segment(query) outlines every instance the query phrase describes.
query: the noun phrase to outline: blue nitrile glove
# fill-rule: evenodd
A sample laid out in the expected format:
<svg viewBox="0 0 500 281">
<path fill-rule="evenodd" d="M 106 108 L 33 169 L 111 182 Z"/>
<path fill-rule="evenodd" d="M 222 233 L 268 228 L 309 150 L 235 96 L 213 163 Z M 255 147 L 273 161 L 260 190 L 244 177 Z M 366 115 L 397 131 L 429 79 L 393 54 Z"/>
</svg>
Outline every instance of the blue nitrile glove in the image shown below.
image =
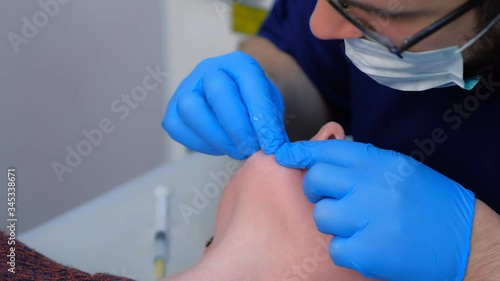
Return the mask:
<svg viewBox="0 0 500 281">
<path fill-rule="evenodd" d="M 462 280 L 467 267 L 475 202 L 474 194 L 457 183 L 412 158 L 393 151 L 380 149 L 368 144 L 339 140 L 286 143 L 276 153 L 277 162 L 287 167 L 308 169 L 303 184 L 304 191 L 308 199 L 315 204 L 314 219 L 320 232 L 334 235 L 330 245 L 330 254 L 335 264 L 358 271 L 365 276 L 387 280 L 416 281 L 449 281 Z"/>
<path fill-rule="evenodd" d="M 162 125 L 172 138 L 193 150 L 214 155 L 227 155 L 233 158 L 240 159 L 246 158 L 262 148 L 265 153 L 272 154 L 288 139 L 284 125 L 284 103 L 280 93 L 273 83 L 269 80 L 256 60 L 241 51 L 237 51 L 229 54 L 204 60 L 183 80 L 170 101 L 163 120 Z"/>
</svg>

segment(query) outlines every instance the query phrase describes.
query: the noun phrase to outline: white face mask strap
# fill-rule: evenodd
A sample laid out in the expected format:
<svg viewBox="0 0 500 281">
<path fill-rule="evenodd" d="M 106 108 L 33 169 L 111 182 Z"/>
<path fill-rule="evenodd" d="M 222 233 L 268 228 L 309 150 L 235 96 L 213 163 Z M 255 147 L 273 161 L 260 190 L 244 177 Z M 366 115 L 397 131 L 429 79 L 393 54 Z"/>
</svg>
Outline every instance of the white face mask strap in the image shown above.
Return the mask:
<svg viewBox="0 0 500 281">
<path fill-rule="evenodd" d="M 493 27 L 500 18 L 500 14 L 489 23 L 489 24 L 475 36 L 460 48 L 454 52 L 457 54 L 462 52 L 473 44 L 487 32 Z"/>
</svg>

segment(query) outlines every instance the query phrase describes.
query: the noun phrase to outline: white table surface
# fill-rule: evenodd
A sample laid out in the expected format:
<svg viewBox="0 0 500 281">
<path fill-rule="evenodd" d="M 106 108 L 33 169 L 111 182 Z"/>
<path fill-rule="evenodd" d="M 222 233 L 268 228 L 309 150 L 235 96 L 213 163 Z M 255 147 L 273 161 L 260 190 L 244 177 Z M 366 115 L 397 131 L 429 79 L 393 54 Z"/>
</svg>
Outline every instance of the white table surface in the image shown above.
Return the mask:
<svg viewBox="0 0 500 281">
<path fill-rule="evenodd" d="M 104 272 L 128 277 L 137 280 L 154 280 L 153 260 L 154 256 L 155 199 L 153 193 L 154 188 L 161 184 L 168 186 L 171 190 L 169 209 L 170 258 L 166 268 L 168 276 L 184 270 L 195 264 L 202 254 L 206 240 L 213 235 L 216 212 L 222 189 L 218 192 L 216 197 L 207 201 L 203 207 L 193 202 L 196 189 L 205 195 L 204 187 L 211 185 L 213 190 L 214 184 L 221 186 L 210 173 L 234 173 L 234 167 L 242 163 L 225 157 L 209 156 L 195 153 L 189 155 L 184 159 L 163 165 L 115 188 L 108 192 L 30 231 L 19 236 L 19 240 L 57 262 L 91 273 Z M 181 213 L 180 206 L 191 207 L 200 213 L 189 216 L 189 224 Z M 88 184 L 92 184 L 92 179 L 88 179 Z"/>
</svg>

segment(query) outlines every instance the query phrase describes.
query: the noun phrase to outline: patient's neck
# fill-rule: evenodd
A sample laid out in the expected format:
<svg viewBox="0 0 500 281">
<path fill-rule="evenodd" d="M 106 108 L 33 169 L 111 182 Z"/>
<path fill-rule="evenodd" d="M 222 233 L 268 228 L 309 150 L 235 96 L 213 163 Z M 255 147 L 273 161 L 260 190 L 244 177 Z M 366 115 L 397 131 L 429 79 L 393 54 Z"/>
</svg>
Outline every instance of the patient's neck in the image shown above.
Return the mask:
<svg viewBox="0 0 500 281">
<path fill-rule="evenodd" d="M 187 271 L 166 280 L 169 281 L 191 281 L 195 280 L 200 281 L 235 281 L 242 280 L 240 281 L 253 280 L 261 280 L 259 279 L 253 279 L 252 276 L 247 273 L 247 269 L 249 269 L 250 264 L 247 264 L 235 261 L 234 257 L 211 255 L 209 256 L 204 256 L 202 260 L 196 265 Z"/>
<path fill-rule="evenodd" d="M 169 280 L 170 281 L 191 281 L 195 280 L 204 281 L 269 281 L 282 280 L 282 277 L 274 272 L 270 271 L 269 264 L 277 266 L 276 262 L 272 263 L 262 254 L 255 252 L 249 253 L 249 249 L 246 249 L 245 252 L 239 252 L 234 249 L 226 248 L 228 249 L 214 249 L 209 253 L 207 253 L 199 263 L 189 270 Z M 260 254 L 260 259 L 256 256 Z"/>
<path fill-rule="evenodd" d="M 305 280 L 317 281 L 330 280 L 355 280 L 353 279 L 343 279 L 342 276 L 348 270 L 336 268 L 332 264 L 327 251 L 330 238 L 326 237 L 316 238 L 316 244 L 307 252 L 299 250 L 292 245 L 288 245 L 288 250 L 286 253 L 279 249 L 280 253 L 274 253 L 273 245 L 260 245 L 257 247 L 250 242 L 245 248 L 241 243 L 234 244 L 228 243 L 226 245 L 212 248 L 210 252 L 206 254 L 198 264 L 189 270 L 168 280 L 171 281 L 190 281 L 194 280 L 205 281 L 267 281 L 288 280 L 292 281 Z"/>
</svg>

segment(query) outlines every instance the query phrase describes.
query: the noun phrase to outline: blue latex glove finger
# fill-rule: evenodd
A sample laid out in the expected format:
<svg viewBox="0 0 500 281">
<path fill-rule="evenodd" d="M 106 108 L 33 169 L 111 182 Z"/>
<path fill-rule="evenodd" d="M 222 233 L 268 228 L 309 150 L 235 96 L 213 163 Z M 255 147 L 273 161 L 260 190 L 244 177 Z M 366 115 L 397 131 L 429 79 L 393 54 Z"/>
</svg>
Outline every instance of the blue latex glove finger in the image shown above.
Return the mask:
<svg viewBox="0 0 500 281">
<path fill-rule="evenodd" d="M 352 166 L 367 160 L 368 154 L 376 148 L 372 145 L 343 140 L 328 140 L 326 141 L 304 141 L 292 143 L 286 143 L 276 151 L 276 161 L 283 166 L 291 168 L 298 168 L 302 169 L 309 168 L 313 165 L 319 162 L 327 162 L 345 166 Z M 333 141 L 336 145 L 330 145 Z M 352 151 L 358 152 L 353 155 Z"/>
<path fill-rule="evenodd" d="M 317 203 L 314 209 L 314 219 L 319 231 L 326 234 L 330 234 L 335 233 L 336 236 L 345 237 L 350 237 L 358 231 L 362 226 L 363 222 L 366 222 L 363 217 L 357 216 L 352 211 L 345 201 L 341 200 L 337 200 L 326 198 Z"/>
<path fill-rule="evenodd" d="M 275 86 L 265 75 L 256 60 L 242 52 L 235 52 L 226 55 L 205 60 L 198 65 L 189 76 L 184 79 L 172 97 L 167 108 L 162 125 L 172 138 L 194 150 L 215 155 L 220 154 L 227 154 L 231 157 L 239 159 L 249 156 L 261 148 L 268 154 L 274 153 L 276 149 L 288 140 L 283 121 L 284 107 L 281 95 Z M 183 106 L 179 111 L 179 103 L 192 106 Z M 198 101 L 200 94 L 205 102 Z M 227 137 L 220 133 L 221 128 Z M 208 115 L 207 110 L 213 112 Z M 196 101 L 189 102 L 190 98 Z"/>
<path fill-rule="evenodd" d="M 206 94 L 206 100 L 213 111 L 222 127 L 225 128 L 227 134 L 232 141 L 234 145 L 240 153 L 247 157 L 258 151 L 260 146 L 256 136 L 254 134 L 251 123 L 249 119 L 247 109 L 241 100 L 241 96 L 232 94 L 238 92 L 238 88 L 230 76 L 223 70 L 211 72 L 206 74 L 204 81 L 204 91 Z"/>
<path fill-rule="evenodd" d="M 217 118 L 204 98 L 201 94 L 194 94 L 188 99 L 180 99 L 178 105 L 179 113 L 183 118 L 184 123 L 191 128 L 198 126 L 203 128 L 210 127 L 210 130 L 197 130 L 195 133 L 208 144 L 216 150 L 236 159 L 244 159 L 245 155 L 241 154 L 232 142 L 223 127 L 219 123 Z M 192 108 L 197 108 L 197 114 L 192 113 Z"/>
<path fill-rule="evenodd" d="M 201 138 L 189 127 L 184 122 L 179 115 L 177 106 L 178 102 L 173 100 L 178 98 L 174 96 L 168 106 L 167 112 L 169 112 L 167 119 L 167 114 L 162 122 L 162 126 L 166 132 L 167 131 L 171 138 L 181 143 L 188 148 L 192 150 L 207 154 L 214 155 L 224 155 L 225 153 L 218 150 L 211 146 L 205 141 Z"/>
<path fill-rule="evenodd" d="M 276 150 L 284 143 L 288 141 L 283 119 L 284 115 L 284 103 L 278 90 L 272 82 L 266 78 L 265 74 L 256 60 L 250 58 L 247 67 L 241 72 L 241 65 L 224 68 L 236 82 L 239 88 L 242 99 L 247 108 L 250 121 L 261 147 L 266 154 L 274 154 Z"/>
<path fill-rule="evenodd" d="M 345 196 L 352 190 L 354 184 L 347 168 L 336 165 L 323 162 L 320 162 L 311 167 L 304 177 L 303 186 L 303 190 L 308 200 L 312 203 L 316 203 L 320 200 L 326 197 L 337 199 L 343 198 Z M 328 173 L 331 177 L 325 177 Z"/>
<path fill-rule="evenodd" d="M 359 272 L 366 277 L 376 279 L 385 280 L 383 272 L 379 274 L 376 271 L 370 272 L 365 271 L 366 265 L 362 264 L 356 261 L 356 257 L 363 255 L 368 254 L 366 249 L 359 247 L 359 237 L 349 237 L 349 238 L 338 236 L 332 237 L 329 247 L 329 252 L 335 265 L 351 269 Z M 378 243 L 377 239 L 372 239 L 373 245 L 377 245 Z M 379 259 L 383 262 L 386 257 Z M 395 269 L 395 271 L 399 271 L 399 269 Z"/>
<path fill-rule="evenodd" d="M 284 111 L 284 105 L 282 101 L 278 107 L 267 108 L 263 107 L 259 108 L 255 107 L 255 110 L 248 110 L 253 124 L 254 131 L 265 154 L 274 154 L 278 148 L 289 141 L 284 124 L 284 114 L 279 113 Z M 276 103 L 277 95 L 270 93 L 277 93 L 279 92 L 275 85 L 269 80 L 269 92 L 271 96 L 271 101 Z"/>
<path fill-rule="evenodd" d="M 167 108 L 167 112 L 162 123 L 163 127 L 173 139 L 183 144 L 190 149 L 204 153 L 214 155 L 227 155 L 236 159 L 243 159 L 249 155 L 242 155 L 231 141 L 220 124 L 212 110 L 203 96 L 204 89 L 202 80 L 195 80 L 199 77 L 188 76 L 183 82 L 172 98 Z M 182 86 L 186 84 L 191 86 Z M 196 112 L 192 111 L 196 108 Z"/>
<path fill-rule="evenodd" d="M 206 154 L 217 156 L 225 155 L 225 153 L 218 151 L 209 145 L 194 132 L 182 121 L 178 121 L 175 126 L 177 127 L 171 126 L 173 133 L 169 134 L 171 138 L 179 142 L 181 137 L 190 140 L 183 143 L 185 147 L 192 150 L 200 152 Z M 162 122 L 163 128 L 166 128 L 166 123 Z"/>
<path fill-rule="evenodd" d="M 377 148 L 372 145 L 330 140 L 326 141 L 304 142 L 295 145 L 285 145 L 277 151 L 276 158 L 278 162 L 301 168 L 309 167 L 308 186 L 304 188 L 318 197 L 325 197 L 318 203 L 319 207 L 315 212 L 315 221 L 318 228 L 323 232 L 336 236 L 342 235 L 344 238 L 335 237 L 330 248 L 332 258 L 336 264 L 356 270 L 366 276 L 387 280 L 417 281 L 422 280 L 462 280 L 467 268 L 475 200 L 473 193 L 452 180 L 414 159 L 396 152 Z M 353 187 L 343 196 L 335 190 L 349 184 Z M 332 191 L 327 190 L 330 181 Z"/>
</svg>

